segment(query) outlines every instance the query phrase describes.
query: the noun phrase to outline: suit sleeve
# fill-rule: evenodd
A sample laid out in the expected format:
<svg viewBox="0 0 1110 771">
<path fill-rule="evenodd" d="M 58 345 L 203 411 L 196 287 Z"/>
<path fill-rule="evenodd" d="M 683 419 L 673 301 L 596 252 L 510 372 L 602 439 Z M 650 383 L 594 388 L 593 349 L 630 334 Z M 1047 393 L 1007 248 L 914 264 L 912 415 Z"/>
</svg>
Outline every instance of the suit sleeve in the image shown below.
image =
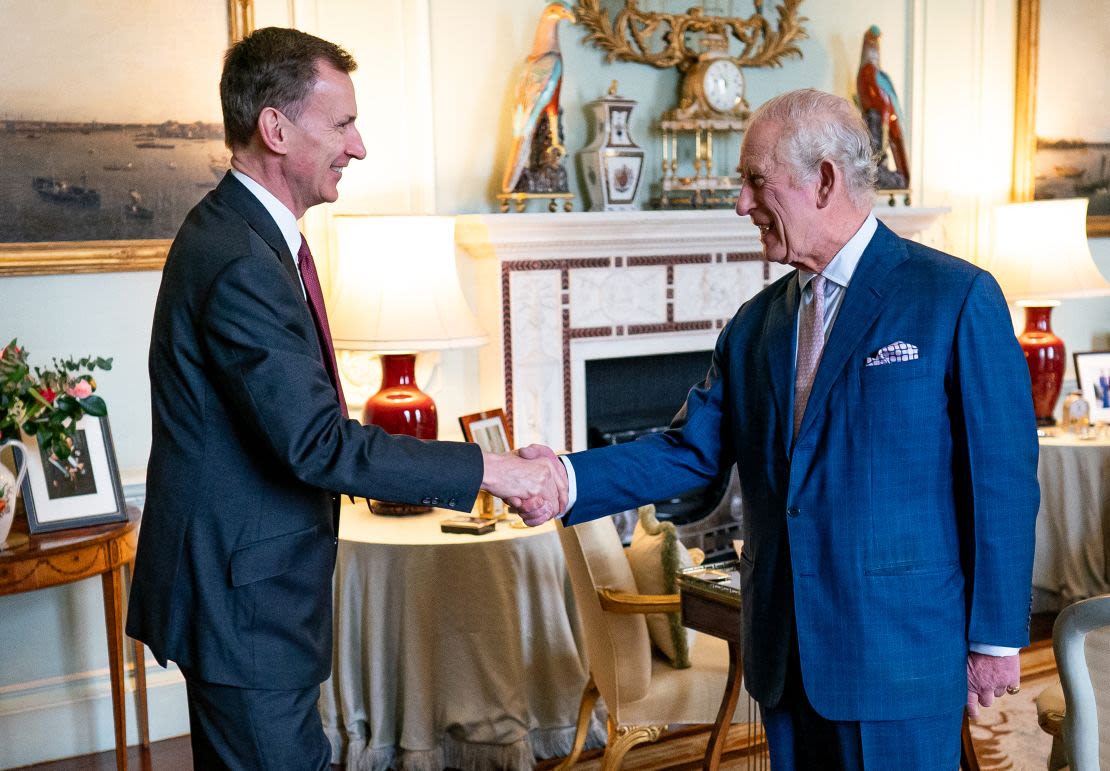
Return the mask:
<svg viewBox="0 0 1110 771">
<path fill-rule="evenodd" d="M 667 431 L 648 435 L 629 443 L 570 454 L 577 483 L 577 500 L 564 519 L 568 526 L 629 509 L 653 501 L 684 494 L 707 485 L 733 465 L 732 442 L 727 438 L 728 422 L 724 417 L 729 390 L 723 358 L 730 326 L 722 332 L 715 348 L 710 369 L 704 382 L 693 387 Z"/>
<path fill-rule="evenodd" d="M 968 640 L 984 644 L 1014 647 L 1027 645 L 1036 518 L 1040 496 L 1037 475 L 1038 448 L 1028 369 L 1018 345 L 1002 293 L 994 279 L 984 271 L 974 280 L 958 319 L 951 378 L 957 506 L 961 515 L 962 549 L 966 572 L 969 610 Z"/>
<path fill-rule="evenodd" d="M 327 490 L 404 503 L 421 503 L 426 498 L 439 498 L 439 505 L 466 511 L 473 507 L 484 469 L 477 445 L 448 442 L 425 442 L 409 437 L 395 436 L 344 418 L 337 408 L 336 393 L 314 344 L 315 330 L 302 300 L 278 262 L 249 255 L 230 262 L 212 282 L 202 313 L 204 345 L 213 365 L 212 377 L 236 412 L 237 428 L 250 432 L 278 464 L 304 483 Z"/>
</svg>

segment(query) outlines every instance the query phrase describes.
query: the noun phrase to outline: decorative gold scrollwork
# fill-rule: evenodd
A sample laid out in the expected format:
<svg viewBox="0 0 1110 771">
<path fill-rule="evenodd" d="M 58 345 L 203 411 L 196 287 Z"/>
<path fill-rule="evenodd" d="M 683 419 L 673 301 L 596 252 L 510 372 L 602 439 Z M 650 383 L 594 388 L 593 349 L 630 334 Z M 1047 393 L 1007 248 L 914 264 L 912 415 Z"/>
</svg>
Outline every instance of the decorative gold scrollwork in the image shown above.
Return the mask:
<svg viewBox="0 0 1110 771">
<path fill-rule="evenodd" d="M 613 17 L 600 6 L 601 0 L 578 0 L 575 12 L 578 21 L 590 31 L 586 39 L 608 52 L 607 59 L 644 63 L 660 68 L 675 66 L 683 72 L 696 61 L 701 51 L 690 49 L 687 38 L 689 33 L 716 34 L 728 39 L 730 35 L 741 43 L 740 55 L 731 58 L 740 66 L 753 67 L 780 66 L 785 57 L 802 55 L 796 44 L 808 36 L 801 24 L 809 19 L 798 15 L 798 8 L 803 0 L 785 0 L 776 7 L 778 18 L 777 25 L 773 28 L 763 12 L 763 0 L 754 0 L 755 12 L 747 18 L 738 17 L 706 16 L 701 8 L 690 8 L 684 15 L 644 11 L 639 8 L 637 0 L 626 0 L 623 8 Z M 664 46 L 659 50 L 652 50 L 653 44 Z"/>
</svg>

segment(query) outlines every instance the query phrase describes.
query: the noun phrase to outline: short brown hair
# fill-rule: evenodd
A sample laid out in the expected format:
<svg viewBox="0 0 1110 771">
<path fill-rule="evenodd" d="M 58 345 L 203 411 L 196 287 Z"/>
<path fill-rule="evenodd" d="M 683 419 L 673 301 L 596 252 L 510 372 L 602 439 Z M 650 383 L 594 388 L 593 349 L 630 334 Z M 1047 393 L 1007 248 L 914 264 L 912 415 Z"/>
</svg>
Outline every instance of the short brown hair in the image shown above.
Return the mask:
<svg viewBox="0 0 1110 771">
<path fill-rule="evenodd" d="M 357 66 L 353 57 L 340 46 L 295 29 L 268 27 L 255 31 L 230 47 L 225 56 L 220 88 L 226 143 L 229 147 L 240 147 L 249 143 L 261 112 L 266 107 L 274 107 L 295 121 L 309 92 L 316 82 L 318 62 L 323 62 L 344 73 L 351 73 Z"/>
</svg>

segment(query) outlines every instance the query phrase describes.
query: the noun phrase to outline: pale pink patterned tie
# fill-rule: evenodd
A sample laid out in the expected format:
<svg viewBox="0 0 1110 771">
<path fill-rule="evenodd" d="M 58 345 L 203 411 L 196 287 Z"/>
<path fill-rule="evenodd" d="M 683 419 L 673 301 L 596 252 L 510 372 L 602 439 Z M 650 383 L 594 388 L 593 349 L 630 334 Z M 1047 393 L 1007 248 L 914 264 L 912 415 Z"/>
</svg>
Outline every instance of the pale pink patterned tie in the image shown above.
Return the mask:
<svg viewBox="0 0 1110 771">
<path fill-rule="evenodd" d="M 796 439 L 812 387 L 815 374 L 822 356 L 824 341 L 825 277 L 817 273 L 810 281 L 812 296 L 810 303 L 802 306 L 798 334 L 793 425 L 793 439 Z"/>
<path fill-rule="evenodd" d="M 335 353 L 318 274 L 309 248 L 302 234 L 301 246 L 298 253 L 299 269 L 320 343 L 326 368 L 335 387 L 342 412 L 345 418 L 349 416 L 341 382 L 338 375 Z"/>
</svg>

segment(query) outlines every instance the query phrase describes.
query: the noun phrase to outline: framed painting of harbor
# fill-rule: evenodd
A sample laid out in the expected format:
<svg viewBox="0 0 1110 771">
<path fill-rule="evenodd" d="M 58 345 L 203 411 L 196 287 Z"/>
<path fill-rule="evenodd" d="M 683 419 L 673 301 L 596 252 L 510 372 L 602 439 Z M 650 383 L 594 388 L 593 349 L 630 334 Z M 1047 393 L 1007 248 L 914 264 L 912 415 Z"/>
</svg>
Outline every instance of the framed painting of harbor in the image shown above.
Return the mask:
<svg viewBox="0 0 1110 771">
<path fill-rule="evenodd" d="M 1110 236 L 1110 82 L 1100 75 L 1110 70 L 1110 49 L 1104 44 L 1105 30 L 1110 28 L 1110 3 L 1068 0 L 1018 0 L 1017 83 L 1015 106 L 1015 145 L 1013 198 L 1019 200 L 1083 197 L 1088 200 L 1088 236 Z"/>
<path fill-rule="evenodd" d="M 47 6 L 14 0 L 0 0 L 0 17 L 5 19 L 5 44 L 0 49 L 0 70 L 6 74 L 0 90 L 0 235 L 0 276 L 160 269 L 171 239 L 190 208 L 218 183 L 228 167 L 217 87 L 227 43 L 251 29 L 253 0 L 202 0 L 198 2 L 115 0 L 54 0 Z"/>
</svg>

